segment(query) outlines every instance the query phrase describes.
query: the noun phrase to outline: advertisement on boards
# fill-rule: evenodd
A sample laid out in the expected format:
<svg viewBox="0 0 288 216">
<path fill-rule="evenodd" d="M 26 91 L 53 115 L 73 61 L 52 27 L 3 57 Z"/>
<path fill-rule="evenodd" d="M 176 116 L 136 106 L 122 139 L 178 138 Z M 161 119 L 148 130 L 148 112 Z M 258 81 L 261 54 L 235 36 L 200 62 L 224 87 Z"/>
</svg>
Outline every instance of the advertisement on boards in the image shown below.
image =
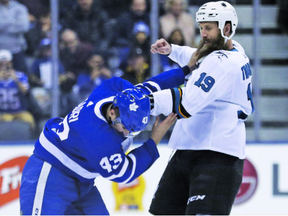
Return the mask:
<svg viewBox="0 0 288 216">
<path fill-rule="evenodd" d="M 244 164 L 244 168 L 242 184 L 239 191 L 232 209 L 231 215 L 268 215 L 288 215 L 288 209 L 287 205 L 288 201 L 288 144 L 271 144 L 272 145 L 264 144 L 251 144 L 247 145 L 246 150 L 247 157 Z M 151 168 L 138 178 L 128 184 L 123 185 L 106 180 L 100 177 L 94 180 L 102 196 L 111 215 L 149 215 L 148 211 L 150 203 L 162 174 L 168 162 L 172 152 L 165 144 L 158 145 L 160 157 Z M 33 153 L 33 145 L 22 145 L 0 145 L 0 215 L 19 215 L 20 210 L 19 201 L 19 190 L 21 182 L 21 177 L 23 168 L 28 158 Z"/>
<path fill-rule="evenodd" d="M 16 145 L 0 145 L 0 215 L 20 215 L 19 196 L 19 192 L 21 181 L 22 171 L 26 162 L 33 151 L 33 145 Z"/>
</svg>

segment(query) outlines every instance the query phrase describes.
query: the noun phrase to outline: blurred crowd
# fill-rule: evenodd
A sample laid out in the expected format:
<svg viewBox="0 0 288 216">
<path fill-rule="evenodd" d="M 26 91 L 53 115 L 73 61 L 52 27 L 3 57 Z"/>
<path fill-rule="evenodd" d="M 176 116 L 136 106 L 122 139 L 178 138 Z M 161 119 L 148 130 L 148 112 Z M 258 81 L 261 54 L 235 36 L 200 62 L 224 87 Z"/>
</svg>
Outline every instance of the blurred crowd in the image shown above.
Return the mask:
<svg viewBox="0 0 288 216">
<path fill-rule="evenodd" d="M 80 102 L 84 100 L 91 92 L 105 80 L 117 75 L 135 84 L 141 82 L 150 76 L 150 1 L 144 0 L 107 0 L 103 1 L 91 0 L 59 0 L 58 44 L 59 48 L 58 76 L 60 95 L 59 115 L 63 117 Z M 0 122 L 22 121 L 27 123 L 36 136 L 42 128 L 41 121 L 51 117 L 52 69 L 52 56 L 51 41 L 52 43 L 50 0 L 0 0 Z M 189 2 L 185 0 L 159 0 L 159 22 L 160 28 L 159 35 L 165 38 L 171 43 L 190 46 L 194 45 L 195 35 L 195 24 L 194 19 L 189 13 L 188 8 Z M 162 71 L 180 67 L 165 56 L 161 56 Z"/>
<path fill-rule="evenodd" d="M 91 0 L 58 0 L 59 8 L 58 36 L 59 42 L 59 61 L 58 66 L 60 97 L 59 113 L 63 117 L 105 80 L 117 75 L 135 84 L 141 82 L 150 76 L 150 0 L 107 0 L 103 1 Z M 42 128 L 41 121 L 50 118 L 51 113 L 52 67 L 52 59 L 51 40 L 52 42 L 50 0 L 0 0 L 0 122 L 22 121 L 27 123 L 36 136 Z M 159 36 L 164 38 L 171 43 L 181 45 L 195 46 L 195 38 L 197 27 L 194 19 L 189 12 L 189 5 L 199 6 L 210 0 L 159 0 Z M 163 71 L 179 67 L 176 63 L 170 60 L 167 56 L 160 55 L 161 71 Z"/>
</svg>

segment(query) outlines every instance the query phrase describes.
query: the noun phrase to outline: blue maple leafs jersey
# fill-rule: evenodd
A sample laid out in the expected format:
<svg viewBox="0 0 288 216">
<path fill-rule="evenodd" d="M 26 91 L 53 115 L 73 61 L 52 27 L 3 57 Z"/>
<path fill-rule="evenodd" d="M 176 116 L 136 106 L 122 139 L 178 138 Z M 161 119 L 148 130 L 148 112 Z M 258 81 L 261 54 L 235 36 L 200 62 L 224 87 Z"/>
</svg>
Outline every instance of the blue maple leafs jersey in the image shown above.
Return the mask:
<svg viewBox="0 0 288 216">
<path fill-rule="evenodd" d="M 39 139 L 35 144 L 34 154 L 38 157 L 44 160 L 73 177 L 77 178 L 81 181 L 94 181 L 94 178 L 100 175 L 105 178 L 112 181 L 124 183 L 131 182 L 149 168 L 159 156 L 159 154 L 154 141 L 150 138 L 140 147 L 134 149 L 126 155 L 125 153 L 134 139 L 131 137 L 126 138 L 117 133 L 107 122 L 101 109 L 106 103 L 112 103 L 115 95 L 125 89 L 134 87 L 131 83 L 120 78 L 111 78 L 95 89 L 90 96 L 71 111 L 64 119 L 60 118 L 54 118 L 49 120 L 44 127 Z M 175 87 L 184 82 L 185 75 L 181 69 L 177 69 L 160 74 L 142 84 L 135 86 L 141 89 L 147 94 L 165 88 Z"/>
<path fill-rule="evenodd" d="M 21 92 L 17 84 L 12 78 L 8 78 L 7 80 L 0 80 L 0 112 L 13 113 L 19 112 L 25 110 L 26 110 L 25 102 L 24 104 L 23 101 L 25 100 L 24 96 Z M 28 77 L 23 73 L 22 72 L 18 72 L 16 71 L 15 73 L 19 81 L 25 89 L 29 89 Z"/>
</svg>

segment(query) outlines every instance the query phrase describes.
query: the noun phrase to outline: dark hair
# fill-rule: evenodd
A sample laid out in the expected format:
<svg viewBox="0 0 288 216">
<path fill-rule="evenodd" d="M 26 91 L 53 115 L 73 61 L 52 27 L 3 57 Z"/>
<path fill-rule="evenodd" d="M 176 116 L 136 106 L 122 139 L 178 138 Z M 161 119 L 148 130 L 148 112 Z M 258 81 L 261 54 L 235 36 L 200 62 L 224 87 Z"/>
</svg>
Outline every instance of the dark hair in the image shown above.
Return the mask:
<svg viewBox="0 0 288 216">
<path fill-rule="evenodd" d="M 113 109 L 115 113 L 117 119 L 120 115 L 119 108 L 120 107 L 115 107 L 112 103 L 111 109 Z"/>
<path fill-rule="evenodd" d="M 88 54 L 88 58 L 86 59 L 91 59 L 93 56 L 98 55 L 102 57 L 104 62 L 104 65 L 108 66 L 106 65 L 107 59 L 108 58 L 105 52 L 94 49 Z"/>
<path fill-rule="evenodd" d="M 177 44 L 177 45 L 184 46 L 185 44 L 185 38 L 183 32 L 180 28 L 177 28 L 173 30 L 170 34 L 167 40 L 167 41 L 170 45 L 172 42 L 172 37 L 174 33 L 178 31 L 180 34 L 182 38 L 182 40 L 181 44 Z"/>
</svg>

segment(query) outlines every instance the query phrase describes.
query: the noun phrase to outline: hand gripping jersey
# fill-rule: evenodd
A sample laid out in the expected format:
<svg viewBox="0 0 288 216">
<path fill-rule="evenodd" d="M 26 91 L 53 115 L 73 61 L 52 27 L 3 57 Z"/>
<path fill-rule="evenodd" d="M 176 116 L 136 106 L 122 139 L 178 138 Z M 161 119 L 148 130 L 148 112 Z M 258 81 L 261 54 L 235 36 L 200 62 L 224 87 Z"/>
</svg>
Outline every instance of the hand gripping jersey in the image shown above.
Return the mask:
<svg viewBox="0 0 288 216">
<path fill-rule="evenodd" d="M 63 171 L 68 175 L 76 178 L 83 182 L 89 181 L 93 182 L 95 177 L 100 175 L 105 178 L 112 181 L 124 183 L 131 182 L 149 168 L 159 156 L 156 146 L 153 140 L 149 139 L 141 146 L 133 150 L 127 155 L 125 153 L 132 142 L 132 137 L 125 138 L 116 132 L 107 122 L 101 109 L 106 103 L 112 103 L 115 95 L 125 89 L 135 87 L 130 83 L 120 78 L 113 78 L 108 80 L 94 90 L 90 96 L 71 111 L 64 119 L 60 118 L 53 118 L 47 122 L 35 146 L 34 154 L 38 157 L 46 161 L 55 167 Z M 153 78 L 142 84 L 135 86 L 148 94 L 154 91 L 160 90 L 164 88 L 171 88 L 180 85 L 184 80 L 185 76 L 180 69 L 161 74 Z"/>
<path fill-rule="evenodd" d="M 245 126 L 243 120 L 254 111 L 251 94 L 252 84 L 251 85 L 252 75 L 248 58 L 245 54 L 243 49 L 237 42 L 233 41 L 235 49 L 228 51 L 224 50 L 214 51 L 198 62 L 197 67 L 192 73 L 187 76 L 187 82 L 183 88 L 176 88 L 159 92 L 153 93 L 154 99 L 154 108 L 151 114 L 156 115 L 162 113 L 166 115 L 173 111 L 177 113 L 181 118 L 176 124 L 168 144 L 171 148 L 176 149 L 211 150 L 235 156 L 241 159 L 245 158 L 245 145 L 246 141 Z M 183 66 L 188 63 L 195 49 L 188 47 L 180 47 L 172 44 L 172 51 L 169 57 Z"/>
</svg>

